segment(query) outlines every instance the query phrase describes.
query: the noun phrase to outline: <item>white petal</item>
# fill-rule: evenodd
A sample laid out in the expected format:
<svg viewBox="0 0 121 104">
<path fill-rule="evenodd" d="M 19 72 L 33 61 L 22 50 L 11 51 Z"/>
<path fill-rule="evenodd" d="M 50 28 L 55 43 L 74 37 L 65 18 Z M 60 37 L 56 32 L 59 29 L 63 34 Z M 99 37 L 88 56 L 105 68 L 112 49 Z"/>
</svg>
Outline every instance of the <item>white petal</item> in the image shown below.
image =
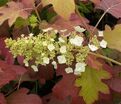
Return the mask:
<svg viewBox="0 0 121 104">
<path fill-rule="evenodd" d="M 59 42 L 60 42 L 64 43 L 65 41 L 63 38 L 59 37 Z"/>
<path fill-rule="evenodd" d="M 57 65 L 56 61 L 53 61 L 52 64 L 54 67 L 54 69 L 57 69 Z"/>
<path fill-rule="evenodd" d="M 103 37 L 104 35 L 103 36 L 103 31 L 98 31 L 98 35 L 99 37 Z"/>
<path fill-rule="evenodd" d="M 91 51 L 97 51 L 98 49 L 99 48 L 94 45 L 90 44 L 88 44 L 88 48 L 89 47 Z"/>
<path fill-rule="evenodd" d="M 82 44 L 84 40 L 82 37 L 76 35 L 75 38 L 72 38 L 69 40 L 71 44 L 73 44 L 77 46 L 82 46 Z"/>
<path fill-rule="evenodd" d="M 31 65 L 31 68 L 36 72 L 38 72 L 38 69 L 36 65 Z"/>
<path fill-rule="evenodd" d="M 66 47 L 67 46 L 61 46 L 60 51 L 62 53 L 66 53 L 67 52 Z"/>
<path fill-rule="evenodd" d="M 45 64 L 49 64 L 49 58 L 48 57 L 44 57 L 43 60 L 44 65 Z"/>
<path fill-rule="evenodd" d="M 107 42 L 104 40 L 103 39 L 100 43 L 100 45 L 102 48 L 106 48 L 107 46 Z"/>
<path fill-rule="evenodd" d="M 53 29 L 54 28 L 50 27 L 42 30 L 44 31 L 42 32 L 47 32 L 53 30 Z"/>
<path fill-rule="evenodd" d="M 55 47 L 53 44 L 49 44 L 48 47 L 49 50 L 52 51 L 56 48 Z"/>
<path fill-rule="evenodd" d="M 23 62 L 27 68 L 29 65 L 28 61 L 24 60 Z"/>
<path fill-rule="evenodd" d="M 69 73 L 67 74 L 72 73 L 73 73 L 73 69 L 70 67 L 66 68 L 65 69 L 66 73 Z"/>
<path fill-rule="evenodd" d="M 87 29 L 82 28 L 79 26 L 74 26 L 75 31 L 79 32 L 83 32 Z"/>
<path fill-rule="evenodd" d="M 62 64 L 66 63 L 66 59 L 64 55 L 59 55 L 61 56 L 57 56 L 58 61 L 61 65 Z"/>
<path fill-rule="evenodd" d="M 60 30 L 60 32 L 64 33 L 65 31 L 66 33 L 67 29 L 62 29 L 64 30 Z"/>
<path fill-rule="evenodd" d="M 80 72 L 85 72 L 85 68 L 86 64 L 84 63 L 76 63 L 76 66 L 74 72 L 75 75 L 80 75 L 82 73 Z"/>
<path fill-rule="evenodd" d="M 29 36 L 31 37 L 35 34 L 32 33 L 30 33 Z"/>
</svg>

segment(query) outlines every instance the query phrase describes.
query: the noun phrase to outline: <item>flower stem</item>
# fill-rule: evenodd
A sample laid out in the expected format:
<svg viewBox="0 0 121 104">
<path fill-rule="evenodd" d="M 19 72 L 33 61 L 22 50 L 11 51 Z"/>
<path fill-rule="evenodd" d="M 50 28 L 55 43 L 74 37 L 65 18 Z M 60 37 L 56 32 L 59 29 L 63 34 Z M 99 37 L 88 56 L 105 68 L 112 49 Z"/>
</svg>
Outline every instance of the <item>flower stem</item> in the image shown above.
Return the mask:
<svg viewBox="0 0 121 104">
<path fill-rule="evenodd" d="M 104 56 L 103 55 L 91 52 L 88 53 L 97 57 L 100 57 L 101 58 L 109 61 L 121 66 L 121 63 L 108 57 Z"/>
</svg>

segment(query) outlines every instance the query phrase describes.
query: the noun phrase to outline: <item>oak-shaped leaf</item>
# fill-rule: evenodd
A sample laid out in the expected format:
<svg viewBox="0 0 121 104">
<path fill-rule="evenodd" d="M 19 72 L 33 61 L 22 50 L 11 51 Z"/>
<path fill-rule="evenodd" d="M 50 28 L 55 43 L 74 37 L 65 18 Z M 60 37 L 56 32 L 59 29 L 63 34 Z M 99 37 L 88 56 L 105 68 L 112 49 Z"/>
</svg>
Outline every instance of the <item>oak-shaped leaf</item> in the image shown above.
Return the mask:
<svg viewBox="0 0 121 104">
<path fill-rule="evenodd" d="M 71 15 L 69 19 L 70 20 L 66 20 L 59 16 L 56 17 L 54 22 L 51 24 L 51 22 L 48 26 L 48 27 L 52 27 L 54 30 L 58 30 L 59 33 L 62 34 L 68 35 L 70 32 L 75 31 L 74 27 L 77 26 L 79 26 L 80 24 L 80 26 L 85 28 L 86 26 L 81 22 L 84 21 L 87 26 L 89 22 L 86 18 L 80 17 L 76 14 L 75 13 Z"/>
<path fill-rule="evenodd" d="M 0 26 L 5 20 L 9 20 L 8 21 L 9 26 L 13 26 L 12 25 L 16 20 L 18 17 L 21 17 L 25 19 L 28 17 L 29 13 L 28 12 L 23 9 L 25 9 L 22 3 L 21 2 L 17 2 L 12 1 L 8 2 L 5 6 L 0 7 Z"/>
<path fill-rule="evenodd" d="M 69 18 L 71 14 L 75 12 L 75 5 L 74 0 L 67 0 L 69 1 L 61 0 L 41 0 L 43 5 L 46 6 L 44 5 L 52 4 L 55 11 L 55 12 L 64 18 L 67 19 Z"/>
<path fill-rule="evenodd" d="M 114 16 L 114 17 L 119 18 L 121 17 L 121 8 L 120 10 L 121 4 L 121 0 L 101 0 L 101 3 L 100 1 L 99 5 L 96 6 L 96 8 L 101 9 L 105 11 L 106 11 Z"/>
<path fill-rule="evenodd" d="M 98 70 L 96 70 L 92 68 L 87 66 L 86 69 L 87 70 L 83 73 L 77 78 L 75 83 L 77 87 L 81 87 L 81 89 L 79 93 L 79 95 L 83 97 L 83 98 L 86 103 L 87 104 L 93 104 L 97 99 L 98 101 L 99 95 L 98 97 L 99 93 L 100 92 L 105 94 L 109 94 L 109 89 L 107 85 L 100 80 L 105 79 L 109 79 L 111 77 L 110 73 L 102 69 Z"/>
<path fill-rule="evenodd" d="M 20 66 L 16 65 L 11 65 L 7 63 L 4 61 L 0 60 L 0 88 L 4 86 L 6 84 L 13 80 L 15 80 L 18 75 L 23 75 L 26 71 L 26 69 Z"/>
<path fill-rule="evenodd" d="M 35 94 L 26 94 L 30 91 L 27 89 L 23 88 L 15 92 L 6 98 L 8 103 L 9 104 L 43 104 L 41 98 Z"/>
<path fill-rule="evenodd" d="M 121 39 L 120 41 L 121 37 L 121 24 L 119 24 L 115 26 L 113 30 L 112 31 L 110 27 L 106 25 L 105 28 L 104 35 L 104 39 L 107 41 L 109 49 L 110 48 L 115 49 L 119 51 L 121 51 Z"/>
<path fill-rule="evenodd" d="M 84 102 L 82 98 L 78 95 L 79 91 L 79 87 L 78 89 L 74 84 L 76 79 L 76 77 L 73 73 L 71 74 L 67 74 L 65 71 L 65 66 L 63 65 L 64 66 L 59 65 L 57 71 L 56 69 L 57 75 L 61 75 L 64 77 L 57 83 L 56 84 L 52 90 L 53 91 L 53 95 L 57 98 L 63 100 L 66 98 L 70 96 L 71 98 L 71 104 L 84 104 Z"/>
</svg>

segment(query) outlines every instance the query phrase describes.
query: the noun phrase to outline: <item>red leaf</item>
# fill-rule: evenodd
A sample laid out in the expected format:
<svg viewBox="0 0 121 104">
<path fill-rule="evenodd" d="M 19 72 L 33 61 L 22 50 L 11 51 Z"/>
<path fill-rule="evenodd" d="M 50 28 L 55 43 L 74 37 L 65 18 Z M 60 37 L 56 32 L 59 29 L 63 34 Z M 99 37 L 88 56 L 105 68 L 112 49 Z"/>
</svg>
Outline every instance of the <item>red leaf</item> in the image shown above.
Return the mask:
<svg viewBox="0 0 121 104">
<path fill-rule="evenodd" d="M 71 104 L 83 104 L 83 101 L 81 97 L 79 97 L 78 92 L 79 94 L 79 89 L 76 87 L 74 85 L 76 77 L 74 74 L 69 74 L 65 73 L 64 68 L 65 70 L 64 66 L 62 67 L 59 66 L 59 69 L 57 69 L 57 74 L 59 75 L 63 75 L 63 76 L 62 80 L 55 85 L 53 89 L 53 92 L 54 96 L 55 96 L 60 99 L 64 100 L 66 98 L 70 96 L 72 99 L 72 100 Z"/>
<path fill-rule="evenodd" d="M 61 30 L 63 30 L 67 29 L 66 33 L 65 31 L 64 34 L 67 35 L 71 32 L 74 31 L 74 26 L 82 25 L 80 26 L 85 27 L 85 26 L 82 22 L 81 19 L 85 22 L 86 25 L 89 25 L 87 24 L 89 21 L 85 18 L 81 17 L 81 18 L 80 20 L 80 17 L 78 15 L 74 14 L 72 14 L 69 20 L 66 20 L 62 18 L 59 16 L 57 16 L 55 22 L 52 23 L 54 24 L 50 24 L 49 27 L 53 27 L 54 29 L 59 31 L 59 33 L 63 34 L 62 33 L 64 32 L 61 32 Z"/>
<path fill-rule="evenodd" d="M 6 84 L 10 82 L 9 81 L 13 80 L 19 75 L 21 75 L 25 73 L 26 71 L 26 69 L 22 67 L 15 65 L 10 65 L 5 62 L 6 61 L 1 61 L 0 59 L 0 87 L 1 87 Z"/>
<path fill-rule="evenodd" d="M 54 95 L 50 94 L 45 96 L 41 99 L 43 99 L 43 103 L 46 104 L 70 104 L 70 100 L 71 102 L 70 98 L 67 97 L 67 98 L 62 101 L 62 100 L 56 98 Z"/>
<path fill-rule="evenodd" d="M 54 73 L 53 66 L 50 64 L 45 66 L 40 66 L 39 69 L 38 76 L 37 76 L 39 81 L 41 82 L 39 83 L 45 84 L 43 83 L 47 80 L 51 80 L 53 77 Z"/>
<path fill-rule="evenodd" d="M 8 97 L 7 98 L 8 104 L 42 104 L 42 100 L 39 98 L 40 97 L 34 94 L 27 94 L 28 92 L 28 90 L 23 88 L 24 89 L 21 89 L 15 92 L 11 95 Z"/>
<path fill-rule="evenodd" d="M 5 41 L 4 43 L 5 38 L 0 38 L 0 47 L 1 55 L 5 60 L 7 63 L 12 64 L 14 63 L 14 60 L 13 55 L 8 51 L 10 50 L 6 48 Z"/>
<path fill-rule="evenodd" d="M 97 5 L 97 7 L 95 8 L 101 9 L 108 12 L 108 13 L 112 14 L 114 17 L 119 18 L 121 17 L 121 8 L 120 8 L 121 7 L 121 0 L 102 0 L 99 5 Z M 109 8 L 110 8 L 110 9 Z M 109 10 L 108 9 L 109 9 Z M 107 10 L 108 10 L 108 11 Z"/>
<path fill-rule="evenodd" d="M 7 103 L 5 99 L 3 94 L 1 92 L 0 95 L 0 104 L 7 104 Z"/>
</svg>

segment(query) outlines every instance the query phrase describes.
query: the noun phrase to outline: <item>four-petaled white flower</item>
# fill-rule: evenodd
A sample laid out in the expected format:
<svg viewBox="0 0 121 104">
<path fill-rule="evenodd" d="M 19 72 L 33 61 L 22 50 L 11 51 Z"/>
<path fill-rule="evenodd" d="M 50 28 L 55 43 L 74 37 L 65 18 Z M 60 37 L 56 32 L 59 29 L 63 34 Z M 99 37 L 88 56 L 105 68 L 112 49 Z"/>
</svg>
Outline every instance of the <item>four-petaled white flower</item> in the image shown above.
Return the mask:
<svg viewBox="0 0 121 104">
<path fill-rule="evenodd" d="M 36 72 L 38 72 L 38 67 L 35 65 L 31 65 L 31 68 Z"/>
<path fill-rule="evenodd" d="M 59 55 L 61 56 L 57 56 L 58 62 L 59 64 L 63 64 L 66 63 L 66 59 L 64 55 Z"/>
<path fill-rule="evenodd" d="M 65 67 L 65 72 L 69 74 L 69 73 L 73 73 L 73 69 L 71 67 L 67 67 L 66 69 Z"/>
<path fill-rule="evenodd" d="M 82 46 L 82 44 L 84 40 L 83 38 L 77 35 L 73 38 L 72 38 L 69 40 L 71 44 L 74 44 L 76 46 Z"/>
<path fill-rule="evenodd" d="M 31 33 L 30 32 L 29 37 L 31 37 L 35 34 Z"/>
<path fill-rule="evenodd" d="M 103 36 L 103 31 L 98 31 L 98 35 L 99 37 L 103 37 L 104 35 Z"/>
<path fill-rule="evenodd" d="M 28 61 L 24 60 L 23 62 L 27 68 L 29 65 Z"/>
<path fill-rule="evenodd" d="M 92 44 L 88 44 L 88 48 L 89 47 L 92 52 L 93 50 L 93 52 L 98 50 L 98 47 Z"/>
<path fill-rule="evenodd" d="M 43 60 L 44 65 L 45 64 L 49 64 L 49 58 L 48 57 L 44 57 Z"/>
<path fill-rule="evenodd" d="M 56 47 L 52 44 L 50 44 L 47 46 L 50 51 L 53 51 L 55 48 Z"/>
<path fill-rule="evenodd" d="M 86 64 L 84 63 L 76 63 L 76 64 L 74 72 L 75 75 L 80 75 L 82 73 L 80 72 L 85 72 L 85 68 Z"/>
<path fill-rule="evenodd" d="M 64 42 L 66 41 L 61 37 L 59 37 L 59 42 L 65 43 Z"/>
<path fill-rule="evenodd" d="M 66 53 L 67 52 L 66 47 L 67 46 L 61 46 L 60 51 L 62 53 Z"/>
<path fill-rule="evenodd" d="M 100 43 L 100 45 L 102 48 L 106 48 L 107 46 L 107 42 L 104 40 L 103 39 Z"/>
<path fill-rule="evenodd" d="M 79 26 L 74 26 L 75 31 L 79 32 L 83 32 L 87 29 L 82 28 Z"/>
<path fill-rule="evenodd" d="M 54 67 L 54 69 L 57 69 L 57 65 L 56 61 L 53 61 L 52 64 Z"/>
</svg>

